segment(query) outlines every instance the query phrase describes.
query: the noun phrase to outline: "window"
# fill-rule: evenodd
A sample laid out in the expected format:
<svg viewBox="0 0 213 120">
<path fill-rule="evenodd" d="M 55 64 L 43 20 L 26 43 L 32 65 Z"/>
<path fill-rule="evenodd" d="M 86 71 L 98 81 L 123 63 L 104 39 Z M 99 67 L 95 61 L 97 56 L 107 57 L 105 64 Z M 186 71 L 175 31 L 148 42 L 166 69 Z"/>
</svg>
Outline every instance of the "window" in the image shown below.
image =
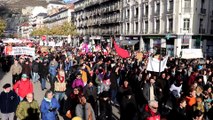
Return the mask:
<svg viewBox="0 0 213 120">
<path fill-rule="evenodd" d="M 156 3 L 156 9 L 155 13 L 158 14 L 160 13 L 160 3 Z"/>
<path fill-rule="evenodd" d="M 184 12 L 186 13 L 191 11 L 191 0 L 185 0 L 184 3 Z"/>
<path fill-rule="evenodd" d="M 129 23 L 127 23 L 127 34 L 129 34 L 129 27 L 130 29 Z"/>
<path fill-rule="evenodd" d="M 148 21 L 145 21 L 145 33 L 149 32 L 148 31 Z"/>
<path fill-rule="evenodd" d="M 138 22 L 135 22 L 135 34 L 139 33 L 138 32 Z"/>
<path fill-rule="evenodd" d="M 129 18 L 130 12 L 129 8 L 128 10 L 127 8 L 126 18 Z"/>
<path fill-rule="evenodd" d="M 211 20 L 211 34 L 213 34 L 213 20 Z"/>
<path fill-rule="evenodd" d="M 148 5 L 146 5 L 145 8 L 145 14 L 147 17 L 148 13 Z"/>
<path fill-rule="evenodd" d="M 203 9 L 204 8 L 205 0 L 202 0 L 201 3 L 201 8 Z"/>
<path fill-rule="evenodd" d="M 156 33 L 159 33 L 160 27 L 160 20 L 158 18 L 156 21 Z"/>
<path fill-rule="evenodd" d="M 173 9 L 173 4 L 174 4 L 173 0 L 169 0 L 168 5 L 168 11 L 172 11 Z"/>
<path fill-rule="evenodd" d="M 190 19 L 186 18 L 185 20 L 184 18 L 184 23 L 183 30 L 189 30 L 190 24 Z"/>
<path fill-rule="evenodd" d="M 171 19 L 168 19 L 169 27 L 169 33 L 172 33 L 173 31 L 173 18 L 169 18 Z"/>
<path fill-rule="evenodd" d="M 138 17 L 138 12 L 139 14 L 138 10 L 138 6 L 137 8 L 136 6 L 135 10 L 134 14 L 135 12 L 134 16 L 137 17 Z"/>
<path fill-rule="evenodd" d="M 203 29 L 203 19 L 200 19 L 199 29 L 199 33 L 205 33 L 205 29 Z"/>
</svg>

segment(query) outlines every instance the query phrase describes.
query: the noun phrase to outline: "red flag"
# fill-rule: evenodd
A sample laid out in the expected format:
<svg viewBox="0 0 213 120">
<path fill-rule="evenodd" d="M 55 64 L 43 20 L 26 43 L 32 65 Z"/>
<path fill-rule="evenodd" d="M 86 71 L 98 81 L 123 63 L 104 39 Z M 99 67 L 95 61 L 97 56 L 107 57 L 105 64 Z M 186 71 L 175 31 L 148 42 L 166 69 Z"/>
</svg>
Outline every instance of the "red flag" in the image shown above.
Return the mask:
<svg viewBox="0 0 213 120">
<path fill-rule="evenodd" d="M 113 40 L 114 42 L 114 46 L 117 53 L 120 57 L 125 58 L 126 58 L 130 57 L 129 52 L 126 50 L 121 48 L 116 44 L 115 40 Z"/>
</svg>

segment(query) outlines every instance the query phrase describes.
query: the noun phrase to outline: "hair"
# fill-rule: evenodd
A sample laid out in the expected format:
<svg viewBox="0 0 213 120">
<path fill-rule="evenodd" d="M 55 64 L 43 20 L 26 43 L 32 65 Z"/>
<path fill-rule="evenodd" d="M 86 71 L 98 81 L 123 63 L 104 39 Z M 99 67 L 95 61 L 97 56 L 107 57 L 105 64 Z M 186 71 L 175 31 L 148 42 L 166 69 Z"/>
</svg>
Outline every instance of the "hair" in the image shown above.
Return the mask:
<svg viewBox="0 0 213 120">
<path fill-rule="evenodd" d="M 152 100 L 148 102 L 149 107 L 150 106 L 153 106 L 153 104 L 158 104 L 158 101 L 154 100 Z"/>
<path fill-rule="evenodd" d="M 178 102 L 179 104 L 185 102 L 187 100 L 183 97 L 179 99 Z"/>
<path fill-rule="evenodd" d="M 51 90 L 47 90 L 45 93 L 45 98 L 47 98 L 47 95 L 54 92 Z"/>
</svg>

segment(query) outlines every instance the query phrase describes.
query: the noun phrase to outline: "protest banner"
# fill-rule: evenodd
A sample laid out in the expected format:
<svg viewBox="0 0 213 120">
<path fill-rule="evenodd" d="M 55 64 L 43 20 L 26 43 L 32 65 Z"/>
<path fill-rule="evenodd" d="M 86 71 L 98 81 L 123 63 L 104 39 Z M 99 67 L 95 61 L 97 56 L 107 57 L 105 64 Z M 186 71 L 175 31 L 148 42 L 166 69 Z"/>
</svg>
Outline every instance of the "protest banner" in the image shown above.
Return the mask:
<svg viewBox="0 0 213 120">
<path fill-rule="evenodd" d="M 11 51 L 5 51 L 5 54 L 8 55 L 26 55 L 35 56 L 35 48 L 25 47 L 12 47 Z"/>
</svg>

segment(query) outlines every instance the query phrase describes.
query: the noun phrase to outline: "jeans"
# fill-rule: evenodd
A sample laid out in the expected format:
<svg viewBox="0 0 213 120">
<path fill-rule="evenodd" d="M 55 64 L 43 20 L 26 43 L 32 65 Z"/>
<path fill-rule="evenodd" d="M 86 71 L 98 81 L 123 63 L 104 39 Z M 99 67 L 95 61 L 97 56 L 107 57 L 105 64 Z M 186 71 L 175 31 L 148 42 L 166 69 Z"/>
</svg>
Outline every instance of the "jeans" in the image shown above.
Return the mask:
<svg viewBox="0 0 213 120">
<path fill-rule="evenodd" d="M 54 91 L 54 85 L 56 77 L 57 76 L 51 75 L 50 74 L 50 79 L 49 80 L 51 89 L 50 87 L 50 90 Z"/>
<path fill-rule="evenodd" d="M 40 77 L 38 73 L 34 72 L 32 72 L 32 79 L 34 83 L 37 82 Z"/>
<path fill-rule="evenodd" d="M 116 103 L 117 103 L 116 97 L 117 95 L 117 89 L 111 89 L 111 97 L 113 102 Z"/>
<path fill-rule="evenodd" d="M 48 78 L 44 77 L 42 78 L 41 79 L 41 88 L 44 89 L 46 88 L 46 79 Z"/>
<path fill-rule="evenodd" d="M 1 120 L 14 120 L 14 112 L 10 113 L 5 113 L 7 114 L 2 113 L 2 117 Z"/>
<path fill-rule="evenodd" d="M 65 97 L 65 93 L 63 92 L 55 92 L 55 98 L 59 101 L 60 101 Z"/>
</svg>

